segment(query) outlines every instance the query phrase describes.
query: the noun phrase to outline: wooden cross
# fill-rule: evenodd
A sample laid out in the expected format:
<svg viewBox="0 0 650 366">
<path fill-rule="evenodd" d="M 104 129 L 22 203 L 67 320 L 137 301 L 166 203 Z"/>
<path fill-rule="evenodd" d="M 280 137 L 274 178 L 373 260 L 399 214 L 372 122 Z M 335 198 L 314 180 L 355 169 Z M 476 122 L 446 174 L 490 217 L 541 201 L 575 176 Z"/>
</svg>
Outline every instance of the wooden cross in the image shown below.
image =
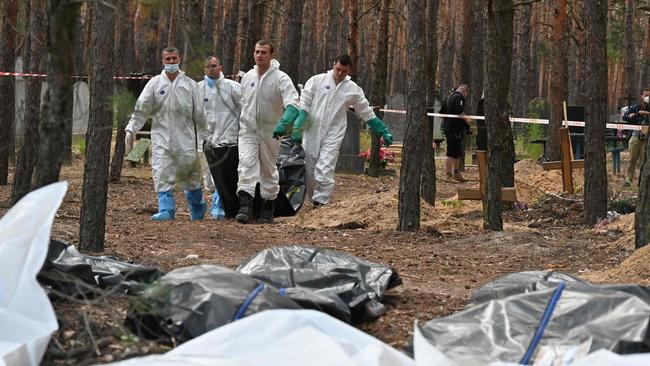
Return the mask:
<svg viewBox="0 0 650 366">
<path fill-rule="evenodd" d="M 486 193 L 487 155 L 487 151 L 477 150 L 476 152 L 479 174 L 479 189 L 458 189 L 458 200 L 482 200 Z M 513 187 L 502 187 L 501 194 L 502 201 L 516 202 L 516 189 Z"/>
<path fill-rule="evenodd" d="M 561 161 L 544 162 L 542 165 L 544 170 L 562 170 L 563 190 L 570 194 L 574 193 L 573 175 L 573 169 L 584 169 L 584 160 L 573 160 L 573 154 L 569 131 L 568 127 L 566 125 L 560 129 L 560 137 Z M 566 108 L 566 103 L 564 103 L 564 116 L 565 122 L 568 126 Z"/>
</svg>

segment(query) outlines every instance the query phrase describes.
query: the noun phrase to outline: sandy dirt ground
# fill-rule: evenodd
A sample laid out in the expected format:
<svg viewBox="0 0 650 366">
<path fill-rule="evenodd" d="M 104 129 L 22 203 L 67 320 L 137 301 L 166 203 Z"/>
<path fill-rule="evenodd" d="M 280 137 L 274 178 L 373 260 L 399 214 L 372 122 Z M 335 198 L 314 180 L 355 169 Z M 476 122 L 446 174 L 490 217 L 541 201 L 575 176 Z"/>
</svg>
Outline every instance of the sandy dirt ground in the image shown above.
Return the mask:
<svg viewBox="0 0 650 366">
<path fill-rule="evenodd" d="M 337 185 L 332 204 L 315 210 L 307 203 L 296 217 L 277 219 L 272 225 L 241 225 L 231 220 L 191 222 L 182 192 L 175 193 L 179 204 L 176 222 L 153 223 L 148 219 L 157 210 L 149 166 L 125 167 L 121 183 L 110 184 L 105 253 L 123 260 L 157 267 L 164 271 L 189 265 L 209 263 L 234 268 L 244 259 L 267 247 L 296 244 L 329 248 L 393 266 L 403 279 L 403 285 L 389 291 L 383 302 L 388 306 L 388 313 L 374 322 L 356 325 L 361 329 L 398 348 L 405 346 L 411 337 L 415 320 L 427 320 L 452 313 L 463 308 L 474 291 L 487 282 L 510 272 L 539 269 L 554 269 L 568 272 L 598 283 L 638 283 L 650 285 L 650 278 L 647 274 L 650 252 L 648 248 L 634 252 L 634 217 L 632 213 L 599 228 L 586 227 L 582 222 L 582 170 L 576 171 L 577 195 L 571 196 L 561 194 L 561 173 L 544 171 L 535 162 L 523 160 L 515 166 L 518 198 L 526 207 L 504 213 L 505 231 L 491 232 L 482 229 L 482 207 L 480 201 L 455 201 L 456 188 L 478 187 L 478 174 L 475 166 L 468 166 L 466 174 L 470 181 L 461 183 L 446 181 L 440 167 L 438 171 L 437 200 L 435 207 L 421 202 L 422 226 L 418 233 L 396 232 L 399 178 L 395 175 L 373 178 L 362 175 L 337 174 Z M 122 324 L 131 299 L 116 295 L 100 299 L 57 301 L 54 305 L 61 328 L 53 336 L 43 364 L 87 364 L 111 361 L 154 352 L 164 352 L 172 346 L 143 340 L 130 334 Z M 51 237 L 78 245 L 83 162 L 79 157 L 72 163 L 64 167 L 61 176 L 70 183 L 69 190 L 55 221 Z M 609 175 L 610 198 L 632 198 L 636 193 L 633 188 L 623 188 L 622 177 Z M 0 188 L 0 215 L 7 211 L 10 185 Z"/>
</svg>

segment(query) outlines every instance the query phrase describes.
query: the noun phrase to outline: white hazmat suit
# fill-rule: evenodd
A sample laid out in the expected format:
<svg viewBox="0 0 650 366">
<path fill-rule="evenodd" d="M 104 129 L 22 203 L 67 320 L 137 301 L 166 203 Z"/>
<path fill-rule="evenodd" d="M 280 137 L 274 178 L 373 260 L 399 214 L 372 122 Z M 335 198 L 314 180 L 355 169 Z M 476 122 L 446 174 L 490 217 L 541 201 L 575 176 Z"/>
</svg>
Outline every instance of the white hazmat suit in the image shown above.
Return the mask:
<svg viewBox="0 0 650 366">
<path fill-rule="evenodd" d="M 239 139 L 238 192 L 243 191 L 254 197 L 256 183 L 260 183 L 261 197 L 266 200 L 275 200 L 279 191 L 279 177 L 276 162 L 281 143 L 272 137 L 275 124 L 282 117 L 283 109 L 290 105 L 298 107 L 299 97 L 290 77 L 285 73 L 279 70 L 280 63 L 273 59 L 269 68 L 260 78 L 257 65 L 245 74 L 241 79 L 242 97 L 242 111 L 240 120 Z"/>
<path fill-rule="evenodd" d="M 125 130 L 134 134 L 144 126 L 148 118 L 152 117 L 151 137 L 152 141 L 152 167 L 155 192 L 165 192 L 173 189 L 177 179 L 184 190 L 190 191 L 200 189 L 200 176 L 197 167 L 197 149 L 208 136 L 207 125 L 203 109 L 203 100 L 197 83 L 186 75 L 180 70 L 172 83 L 164 71 L 159 75 L 153 77 L 147 84 L 139 97 L 130 120 Z"/>
<path fill-rule="evenodd" d="M 324 204 L 329 203 L 335 185 L 334 174 L 341 144 L 344 137 L 347 125 L 347 119 L 346 112 L 350 107 L 354 108 L 356 114 L 362 121 L 368 121 L 376 117 L 367 100 L 362 89 L 348 76 L 337 85 L 330 70 L 326 73 L 315 75 L 307 81 L 300 97 L 300 109 L 308 113 L 307 123 L 303 135 L 303 147 L 305 152 L 308 192 L 313 188 L 312 201 Z"/>
<path fill-rule="evenodd" d="M 221 72 L 219 78 L 214 81 L 214 87 L 210 87 L 207 81 L 203 80 L 197 83 L 201 92 L 203 103 L 203 107 L 205 114 L 209 132 L 209 137 L 205 140 L 208 145 L 215 147 L 236 145 L 238 140 L 239 122 L 239 118 L 241 110 L 241 85 L 235 81 L 225 78 Z M 201 154 L 201 162 L 206 191 L 215 192 L 215 186 L 205 157 Z"/>
</svg>

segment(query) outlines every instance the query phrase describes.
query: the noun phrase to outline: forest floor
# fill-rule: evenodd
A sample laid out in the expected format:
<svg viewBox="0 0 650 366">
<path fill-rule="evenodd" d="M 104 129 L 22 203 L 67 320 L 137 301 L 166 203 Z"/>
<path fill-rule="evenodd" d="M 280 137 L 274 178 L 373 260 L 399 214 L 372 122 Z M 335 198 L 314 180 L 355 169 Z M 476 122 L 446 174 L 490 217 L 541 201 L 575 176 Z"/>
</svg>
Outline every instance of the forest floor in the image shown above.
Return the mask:
<svg viewBox="0 0 650 366">
<path fill-rule="evenodd" d="M 109 191 L 105 253 L 125 261 L 154 266 L 164 271 L 196 264 L 214 264 L 234 268 L 243 260 L 267 247 L 297 244 L 329 248 L 395 267 L 404 284 L 388 292 L 384 300 L 389 312 L 375 321 L 357 326 L 396 348 L 404 347 L 411 337 L 415 320 L 427 320 L 453 313 L 463 308 L 473 292 L 486 283 L 510 272 L 541 269 L 553 269 L 568 272 L 598 282 L 650 284 L 647 267 L 650 250 L 634 251 L 634 214 L 624 215 L 614 222 L 594 228 L 583 225 L 581 199 L 582 171 L 576 171 L 577 196 L 561 195 L 561 177 L 559 173 L 544 171 L 532 161 L 521 160 L 516 166 L 518 198 L 528 206 L 504 213 L 504 232 L 493 232 L 482 230 L 481 202 L 454 200 L 457 188 L 478 186 L 476 166 L 469 166 L 465 175 L 471 179 L 467 183 L 447 182 L 440 166 L 439 162 L 436 207 L 422 202 L 422 227 L 418 233 L 396 232 L 399 178 L 392 176 L 373 178 L 363 175 L 337 174 L 337 185 L 332 204 L 314 210 L 308 202 L 296 217 L 280 218 L 272 225 L 241 225 L 232 220 L 191 222 L 182 192 L 177 192 L 178 210 L 176 221 L 164 223 L 150 222 L 149 217 L 157 211 L 150 169 L 146 166 L 124 168 L 121 182 L 110 185 Z M 53 336 L 42 364 L 86 364 L 106 362 L 150 353 L 167 351 L 171 346 L 143 340 L 130 334 L 123 325 L 130 299 L 116 295 L 96 301 L 58 301 L 53 304 L 61 327 Z M 61 178 L 69 182 L 69 189 L 54 223 L 52 238 L 78 245 L 79 221 L 83 173 L 83 158 L 76 158 L 72 164 L 63 167 Z M 623 178 L 609 174 L 610 198 L 628 199 L 637 195 L 634 188 L 623 188 Z M 7 211 L 11 186 L 1 186 L 0 191 L 0 215 Z"/>
</svg>

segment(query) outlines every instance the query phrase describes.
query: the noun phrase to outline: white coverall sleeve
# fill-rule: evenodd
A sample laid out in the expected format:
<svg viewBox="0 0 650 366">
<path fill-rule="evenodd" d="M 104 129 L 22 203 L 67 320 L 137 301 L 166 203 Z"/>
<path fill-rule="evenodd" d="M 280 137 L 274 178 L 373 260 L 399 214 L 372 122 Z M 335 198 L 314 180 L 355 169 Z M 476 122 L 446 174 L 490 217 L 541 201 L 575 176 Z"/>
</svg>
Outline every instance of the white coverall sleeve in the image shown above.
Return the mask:
<svg viewBox="0 0 650 366">
<path fill-rule="evenodd" d="M 151 79 L 145 86 L 136 103 L 135 107 L 128 124 L 125 128 L 125 131 L 128 131 L 134 134 L 144 126 L 147 120 L 153 116 L 154 112 L 155 102 L 153 90 L 154 86 L 154 79 Z"/>
<path fill-rule="evenodd" d="M 293 84 L 291 79 L 288 75 L 284 74 L 278 79 L 278 86 L 283 102 L 283 107 L 285 108 L 290 105 L 293 105 L 297 110 L 300 106 L 299 95 Z"/>
<path fill-rule="evenodd" d="M 232 83 L 232 96 L 235 106 L 236 110 L 241 113 L 242 107 L 242 99 L 241 84 L 237 83 Z"/>
<path fill-rule="evenodd" d="M 375 113 L 373 112 L 372 108 L 370 108 L 368 100 L 367 100 L 363 91 L 360 87 L 357 87 L 358 91 L 355 98 L 354 97 L 354 102 L 352 106 L 355 110 L 355 114 L 362 120 L 366 122 L 376 117 Z"/>
<path fill-rule="evenodd" d="M 315 77 L 311 77 L 306 83 L 304 87 L 300 96 L 300 110 L 303 110 L 310 114 L 310 110 L 315 92 L 315 83 L 314 81 Z"/>
<path fill-rule="evenodd" d="M 208 140 L 210 136 L 210 131 L 205 113 L 203 106 L 203 100 L 201 88 L 196 84 L 193 85 L 192 92 L 193 109 L 192 114 L 194 124 L 195 123 L 197 130 L 197 136 L 199 144 L 201 145 L 203 141 Z"/>
</svg>

